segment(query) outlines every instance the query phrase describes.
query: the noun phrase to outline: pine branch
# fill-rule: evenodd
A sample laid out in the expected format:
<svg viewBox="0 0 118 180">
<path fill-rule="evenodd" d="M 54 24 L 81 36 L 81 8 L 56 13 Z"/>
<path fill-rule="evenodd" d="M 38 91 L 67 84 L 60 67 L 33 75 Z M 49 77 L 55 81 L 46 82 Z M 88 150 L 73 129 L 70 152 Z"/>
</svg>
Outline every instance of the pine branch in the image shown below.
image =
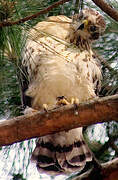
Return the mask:
<svg viewBox="0 0 118 180">
<path fill-rule="evenodd" d="M 40 15 L 47 13 L 54 8 L 58 7 L 60 5 L 65 4 L 63 3 L 68 2 L 71 0 L 62 0 L 55 2 L 55 3 L 48 7 L 42 10 L 37 13 L 34 14 L 30 16 L 28 16 L 24 18 L 20 19 L 16 21 L 7 21 L 0 23 L 0 27 L 11 26 L 21 24 L 29 20 L 35 19 L 36 18 Z"/>
<path fill-rule="evenodd" d="M 17 142 L 36 137 L 38 137 L 57 132 L 65 130 L 67 130 L 83 126 L 87 126 L 92 124 L 105 122 L 114 120 L 118 121 L 118 95 L 112 95 L 114 96 L 110 96 L 93 100 L 87 103 L 83 103 L 78 105 L 78 106 L 73 105 L 69 105 L 48 111 L 49 112 L 42 111 L 30 114 L 27 114 L 23 116 L 16 117 L 12 119 L 1 122 L 0 123 L 0 145 L 8 145 Z"/>
<path fill-rule="evenodd" d="M 113 7 L 108 4 L 103 0 L 92 0 L 100 9 L 106 13 L 112 18 L 117 21 L 118 21 L 118 13 Z"/>
</svg>

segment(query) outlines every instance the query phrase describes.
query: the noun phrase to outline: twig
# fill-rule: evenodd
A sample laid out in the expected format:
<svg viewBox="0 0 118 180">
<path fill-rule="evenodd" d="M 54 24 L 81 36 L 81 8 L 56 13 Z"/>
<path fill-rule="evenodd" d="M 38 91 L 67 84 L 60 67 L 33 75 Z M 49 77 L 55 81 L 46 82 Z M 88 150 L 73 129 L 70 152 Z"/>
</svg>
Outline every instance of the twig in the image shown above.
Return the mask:
<svg viewBox="0 0 118 180">
<path fill-rule="evenodd" d="M 108 4 L 103 0 L 92 0 L 98 7 L 106 13 L 112 18 L 117 21 L 118 21 L 118 12 L 114 9 Z"/>
<path fill-rule="evenodd" d="M 63 106 L 59 108 L 48 111 L 50 112 L 39 111 L 35 113 L 29 114 L 22 116 L 16 117 L 12 119 L 1 122 L 0 123 L 0 145 L 8 145 L 17 142 L 36 137 L 44 136 L 45 135 L 58 132 L 60 131 L 67 130 L 83 126 L 87 126 L 92 124 L 105 122 L 114 120 L 118 121 L 118 95 L 113 95 L 115 96 L 110 96 L 93 100 L 87 103 L 83 103 L 78 105 L 75 110 L 75 105 L 71 105 Z"/>
<path fill-rule="evenodd" d="M 28 16 L 24 18 L 20 19 L 16 21 L 11 22 L 13 21 L 8 21 L 0 23 L 0 27 L 2 27 L 16 25 L 23 23 L 29 20 L 31 20 L 38 17 L 39 15 L 44 14 L 48 12 L 54 8 L 58 7 L 60 5 L 65 4 L 63 3 L 68 2 L 71 0 L 62 0 L 55 2 L 55 3 L 48 7 L 42 10 L 37 13 L 30 16 Z"/>
</svg>

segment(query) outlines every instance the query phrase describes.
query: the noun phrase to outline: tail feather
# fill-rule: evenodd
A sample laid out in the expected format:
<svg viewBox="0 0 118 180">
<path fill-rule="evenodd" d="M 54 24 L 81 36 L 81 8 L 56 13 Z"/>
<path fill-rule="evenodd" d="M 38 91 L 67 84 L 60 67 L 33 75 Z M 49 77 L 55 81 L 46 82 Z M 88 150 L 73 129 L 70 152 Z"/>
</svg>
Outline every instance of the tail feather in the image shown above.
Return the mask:
<svg viewBox="0 0 118 180">
<path fill-rule="evenodd" d="M 44 171 L 48 173 L 48 174 L 52 174 L 56 175 L 60 173 L 71 173 L 75 171 L 80 171 L 85 167 L 86 163 L 87 162 L 92 161 L 92 155 L 88 147 L 83 138 L 82 133 L 82 128 L 77 128 L 67 132 L 63 132 L 54 134 L 55 135 L 50 135 L 39 138 L 35 149 L 32 155 L 32 161 L 34 161 L 37 165 L 37 167 L 40 172 Z"/>
<path fill-rule="evenodd" d="M 40 142 L 38 142 L 36 147 L 34 151 L 33 152 L 31 159 L 33 162 L 40 164 L 41 167 L 46 167 L 52 165 L 56 164 L 55 163 L 54 161 L 55 157 L 55 153 L 50 151 L 50 149 L 42 147 L 39 143 Z"/>
<path fill-rule="evenodd" d="M 59 164 L 63 170 L 64 173 L 71 173 L 75 171 L 80 171 L 84 168 L 83 167 L 79 165 L 77 166 L 73 164 L 66 160 L 66 156 L 63 152 L 61 155 L 58 153 L 57 152 L 57 157 L 56 155 Z"/>
<path fill-rule="evenodd" d="M 79 141 L 73 144 L 73 148 L 72 151 L 66 154 L 66 159 L 68 162 L 70 164 L 74 166 L 84 166 L 87 160 L 88 162 L 90 157 L 90 161 L 91 159 L 91 155 L 90 151 L 87 147 L 87 146 L 83 140 L 81 142 L 79 139 Z"/>
</svg>

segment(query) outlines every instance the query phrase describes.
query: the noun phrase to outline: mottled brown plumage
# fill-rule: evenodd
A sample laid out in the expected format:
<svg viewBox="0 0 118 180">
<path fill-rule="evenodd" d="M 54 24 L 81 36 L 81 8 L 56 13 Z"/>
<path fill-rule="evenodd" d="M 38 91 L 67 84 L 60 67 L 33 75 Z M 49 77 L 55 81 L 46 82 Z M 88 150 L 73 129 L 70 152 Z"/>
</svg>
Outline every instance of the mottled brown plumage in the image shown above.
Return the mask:
<svg viewBox="0 0 118 180">
<path fill-rule="evenodd" d="M 27 67 L 29 82 L 29 86 L 26 95 L 32 98 L 32 108 L 38 110 L 42 109 L 45 106 L 50 109 L 58 105 L 58 98 L 63 97 L 68 103 L 81 102 L 79 103 L 85 102 L 97 97 L 96 92 L 98 92 L 100 88 L 101 80 L 102 76 L 100 66 L 97 59 L 94 54 L 91 47 L 93 40 L 98 39 L 100 35 L 104 32 L 105 28 L 105 23 L 103 17 L 97 12 L 91 9 L 85 9 L 80 15 L 76 15 L 71 18 L 62 15 L 49 17 L 46 21 L 39 22 L 36 26 L 29 31 L 28 38 L 25 50 L 23 54 L 23 65 Z M 75 128 L 77 129 L 70 130 L 66 132 L 62 132 L 51 135 L 49 135 L 39 138 L 37 145 L 32 155 L 32 159 L 37 165 L 38 170 L 42 171 L 43 170 L 49 173 L 55 174 L 64 173 L 71 173 L 75 171 L 81 171 L 85 167 L 86 163 L 92 161 L 92 156 L 90 151 L 88 147 L 83 138 L 82 132 L 82 128 Z"/>
</svg>

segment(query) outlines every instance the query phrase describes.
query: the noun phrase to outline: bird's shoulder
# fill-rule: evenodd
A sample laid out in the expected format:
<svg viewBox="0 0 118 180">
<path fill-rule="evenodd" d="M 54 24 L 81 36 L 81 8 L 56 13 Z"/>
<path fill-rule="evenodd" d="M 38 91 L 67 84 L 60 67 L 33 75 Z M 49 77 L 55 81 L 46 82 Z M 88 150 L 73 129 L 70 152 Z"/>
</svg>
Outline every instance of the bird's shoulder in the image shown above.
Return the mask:
<svg viewBox="0 0 118 180">
<path fill-rule="evenodd" d="M 70 24 L 72 23 L 72 19 L 66 16 L 62 15 L 57 15 L 59 16 L 51 16 L 49 17 L 45 20 L 37 23 L 34 27 L 30 29 L 29 34 L 29 35 L 33 37 L 33 39 L 37 39 L 37 37 L 40 38 L 45 36 L 49 36 L 52 35 L 59 38 L 63 40 L 67 37 L 70 32 L 71 28 Z"/>
</svg>

